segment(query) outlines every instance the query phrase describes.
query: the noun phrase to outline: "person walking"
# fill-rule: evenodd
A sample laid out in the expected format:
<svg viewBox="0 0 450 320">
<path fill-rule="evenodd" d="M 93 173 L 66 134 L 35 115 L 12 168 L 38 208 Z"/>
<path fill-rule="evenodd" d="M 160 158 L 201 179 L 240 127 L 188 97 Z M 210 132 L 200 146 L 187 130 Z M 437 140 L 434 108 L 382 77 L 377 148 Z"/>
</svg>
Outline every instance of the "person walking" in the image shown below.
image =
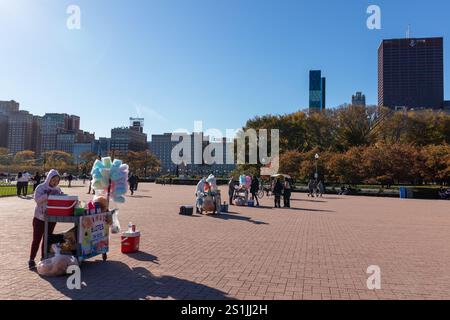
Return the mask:
<svg viewBox="0 0 450 320">
<path fill-rule="evenodd" d="M 33 178 L 33 192 L 34 192 L 41 182 L 42 178 L 39 172 L 36 172 L 34 177 Z"/>
<path fill-rule="evenodd" d="M 276 208 L 281 208 L 281 198 L 283 191 L 283 185 L 279 179 L 275 179 L 273 186 L 274 202 L 275 209 Z"/>
<path fill-rule="evenodd" d="M 286 179 L 284 183 L 284 190 L 283 194 L 284 206 L 286 208 L 290 208 L 290 202 L 292 191 L 292 186 L 290 181 L 288 180 L 290 179 Z"/>
<path fill-rule="evenodd" d="M 234 181 L 233 177 L 231 177 L 228 183 L 228 188 L 229 204 L 232 205 L 233 205 L 233 199 L 235 192 L 235 187 L 236 185 Z"/>
<path fill-rule="evenodd" d="M 250 192 L 252 196 L 252 200 L 255 201 L 256 201 L 256 204 L 259 208 L 259 202 L 257 194 L 258 194 L 259 190 L 259 181 L 257 177 L 253 175 L 250 187 Z"/>
<path fill-rule="evenodd" d="M 308 197 L 314 197 L 314 183 L 312 179 L 310 179 L 308 183 Z"/>
<path fill-rule="evenodd" d="M 73 179 L 73 176 L 70 172 L 67 176 L 68 183 L 68 187 L 71 188 Z"/>
<path fill-rule="evenodd" d="M 45 229 L 45 216 L 47 213 L 47 207 L 48 197 L 51 195 L 59 195 L 63 193 L 59 187 L 60 177 L 59 173 L 55 170 L 51 170 L 48 174 L 44 183 L 40 184 L 35 191 L 34 198 L 36 204 L 33 221 L 33 232 L 32 241 L 28 266 L 30 270 L 34 270 L 36 267 L 35 259 L 41 242 L 42 242 L 41 254 L 42 260 L 44 257 L 44 245 L 43 240 Z M 48 222 L 48 233 L 52 235 L 56 225 L 56 223 Z"/>
<path fill-rule="evenodd" d="M 129 188 L 130 186 L 131 195 L 134 195 L 134 192 L 136 187 L 137 179 L 136 175 L 135 175 L 132 173 L 131 172 L 129 179 Z"/>
</svg>

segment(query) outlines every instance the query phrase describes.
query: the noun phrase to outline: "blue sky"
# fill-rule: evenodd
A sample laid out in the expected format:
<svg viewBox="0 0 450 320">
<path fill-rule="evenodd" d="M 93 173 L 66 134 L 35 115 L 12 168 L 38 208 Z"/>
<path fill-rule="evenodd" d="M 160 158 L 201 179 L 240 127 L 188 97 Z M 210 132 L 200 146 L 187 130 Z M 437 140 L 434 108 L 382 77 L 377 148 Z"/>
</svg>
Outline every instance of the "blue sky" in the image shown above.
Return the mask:
<svg viewBox="0 0 450 320">
<path fill-rule="evenodd" d="M 149 134 L 168 132 L 178 128 L 193 129 L 194 120 L 203 120 L 205 128 L 232 129 L 241 127 L 248 118 L 269 113 L 286 113 L 308 107 L 308 73 L 310 69 L 322 69 L 327 79 L 327 105 L 333 107 L 349 101 L 354 91 L 364 91 L 369 103 L 377 103 L 377 49 L 382 39 L 404 37 L 408 24 L 412 25 L 412 37 L 444 36 L 447 50 L 450 39 L 449 15 L 450 3 L 446 0 L 411 1 L 349 0 L 344 1 L 260 0 L 0 0 L 0 100 L 14 99 L 32 113 L 42 115 L 46 112 L 64 112 L 80 115 L 83 129 L 95 132 L 97 136 L 109 136 L 111 127 L 127 125 L 129 116 L 143 116 L 146 120 L 145 131 Z M 382 30 L 370 30 L 366 28 L 367 7 L 372 4 L 380 5 L 382 14 Z M 81 7 L 81 30 L 70 30 L 66 28 L 67 8 L 71 3 Z M 445 49 L 446 99 L 450 97 L 449 72 L 450 53 Z"/>
</svg>

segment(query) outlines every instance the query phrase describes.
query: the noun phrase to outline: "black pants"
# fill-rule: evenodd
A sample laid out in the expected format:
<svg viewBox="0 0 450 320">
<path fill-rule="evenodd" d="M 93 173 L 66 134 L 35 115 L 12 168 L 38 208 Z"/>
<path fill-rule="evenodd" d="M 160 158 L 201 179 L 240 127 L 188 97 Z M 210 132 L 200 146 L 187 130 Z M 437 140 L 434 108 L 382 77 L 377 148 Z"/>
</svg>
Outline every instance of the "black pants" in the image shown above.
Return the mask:
<svg viewBox="0 0 450 320">
<path fill-rule="evenodd" d="M 257 194 L 259 192 L 255 191 L 253 192 L 252 193 L 252 200 L 256 201 L 257 206 L 259 206 L 259 202 Z"/>
<path fill-rule="evenodd" d="M 22 189 L 22 195 L 26 197 L 28 194 L 28 182 L 23 182 Z"/>
<path fill-rule="evenodd" d="M 35 191 L 39 184 L 40 183 L 34 183 L 33 187 L 33 191 Z"/>
<path fill-rule="evenodd" d="M 290 192 L 285 192 L 284 195 L 283 199 L 284 201 L 284 207 L 289 208 L 290 208 L 290 204 L 291 192 L 289 191 Z"/>
<path fill-rule="evenodd" d="M 281 208 L 281 195 L 275 195 L 274 200 L 276 209 L 277 208 Z"/>
<path fill-rule="evenodd" d="M 17 182 L 16 186 L 17 190 L 17 196 L 21 196 L 23 189 L 23 183 L 21 182 Z"/>
<path fill-rule="evenodd" d="M 229 204 L 232 205 L 233 205 L 233 198 L 234 194 L 233 193 L 229 193 Z"/>
</svg>

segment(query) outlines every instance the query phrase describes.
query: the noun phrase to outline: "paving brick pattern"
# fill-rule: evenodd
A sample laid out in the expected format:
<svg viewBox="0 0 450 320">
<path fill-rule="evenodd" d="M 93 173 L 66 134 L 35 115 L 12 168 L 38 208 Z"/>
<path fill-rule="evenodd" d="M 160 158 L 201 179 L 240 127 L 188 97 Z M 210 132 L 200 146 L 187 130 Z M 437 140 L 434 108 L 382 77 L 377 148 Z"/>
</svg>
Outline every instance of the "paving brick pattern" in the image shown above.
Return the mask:
<svg viewBox="0 0 450 320">
<path fill-rule="evenodd" d="M 122 227 L 132 220 L 142 232 L 141 252 L 133 255 L 120 254 L 120 236 L 111 235 L 111 247 L 107 263 L 95 258 L 82 265 L 83 290 L 70 291 L 66 286 L 66 278 L 43 278 L 27 269 L 34 202 L 30 199 L 0 198 L 0 299 L 278 299 L 282 300 L 301 299 L 450 299 L 450 202 L 351 197 L 326 196 L 322 199 L 309 199 L 303 194 L 293 194 L 292 209 L 272 209 L 272 199 L 263 199 L 263 208 L 243 208 L 231 207 L 231 213 L 218 216 L 198 216 L 188 217 L 178 215 L 179 205 L 193 203 L 194 188 L 183 186 L 161 186 L 141 184 L 136 196 L 127 198 L 127 204 L 119 205 Z M 378 265 L 381 269 L 382 289 L 374 291 L 368 290 L 366 269 L 371 265 Z M 69 191 L 85 200 L 89 199 L 85 188 L 77 187 Z M 59 225 L 56 230 L 67 230 L 71 225 Z"/>
</svg>

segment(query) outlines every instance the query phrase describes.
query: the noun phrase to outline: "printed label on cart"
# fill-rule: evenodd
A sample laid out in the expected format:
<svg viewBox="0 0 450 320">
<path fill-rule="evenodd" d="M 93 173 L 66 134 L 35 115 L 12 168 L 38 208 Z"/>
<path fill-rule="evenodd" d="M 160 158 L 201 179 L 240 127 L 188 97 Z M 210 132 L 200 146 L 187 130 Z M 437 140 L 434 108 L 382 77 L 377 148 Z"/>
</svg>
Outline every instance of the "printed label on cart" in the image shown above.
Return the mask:
<svg viewBox="0 0 450 320">
<path fill-rule="evenodd" d="M 79 236 L 79 241 L 81 245 L 81 256 L 84 260 L 95 256 L 100 254 L 107 253 L 109 249 L 109 226 L 107 223 L 106 214 L 99 214 L 91 216 L 80 217 Z"/>
</svg>

